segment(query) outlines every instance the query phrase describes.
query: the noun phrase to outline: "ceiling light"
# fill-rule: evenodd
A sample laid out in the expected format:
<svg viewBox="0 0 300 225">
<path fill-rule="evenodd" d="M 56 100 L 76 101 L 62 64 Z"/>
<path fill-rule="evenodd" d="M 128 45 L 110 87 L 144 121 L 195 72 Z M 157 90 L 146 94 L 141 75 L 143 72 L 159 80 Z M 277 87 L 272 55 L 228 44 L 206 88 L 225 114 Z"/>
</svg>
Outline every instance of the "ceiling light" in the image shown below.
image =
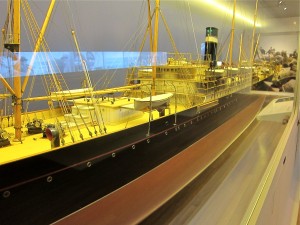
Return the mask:
<svg viewBox="0 0 300 225">
<path fill-rule="evenodd" d="M 232 9 L 225 6 L 224 4 L 217 2 L 217 0 L 208 0 L 204 1 L 204 2 L 211 5 L 215 8 L 219 9 L 219 10 L 232 15 L 233 13 Z M 241 13 L 237 12 L 235 14 L 236 18 L 240 19 L 241 20 L 250 24 L 254 25 L 254 23 L 253 19 L 250 18 L 242 15 Z M 256 22 L 256 27 L 261 27 L 262 25 L 260 23 Z"/>
<path fill-rule="evenodd" d="M 288 8 L 286 7 L 282 8 L 285 10 Z"/>
</svg>

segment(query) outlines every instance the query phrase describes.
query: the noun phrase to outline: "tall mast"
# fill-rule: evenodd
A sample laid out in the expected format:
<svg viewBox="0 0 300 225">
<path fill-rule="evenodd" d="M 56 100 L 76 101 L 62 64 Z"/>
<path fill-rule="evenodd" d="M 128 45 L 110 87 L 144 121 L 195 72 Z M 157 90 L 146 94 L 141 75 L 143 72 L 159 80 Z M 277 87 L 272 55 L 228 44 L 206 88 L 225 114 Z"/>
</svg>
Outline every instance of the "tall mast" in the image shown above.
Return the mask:
<svg viewBox="0 0 300 225">
<path fill-rule="evenodd" d="M 241 57 L 242 53 L 243 39 L 243 34 L 242 32 L 240 39 L 239 54 L 238 67 L 242 66 L 241 65 Z"/>
<path fill-rule="evenodd" d="M 253 66 L 254 56 L 255 56 L 254 53 L 254 40 L 256 28 L 257 11 L 258 7 L 258 0 L 256 0 L 256 3 L 254 17 L 253 28 L 252 39 L 250 53 L 250 64 L 251 68 Z"/>
<path fill-rule="evenodd" d="M 148 0 L 148 24 L 149 34 L 150 48 L 151 52 L 153 47 L 152 41 L 153 42 L 152 30 L 151 17 L 151 13 L 150 0 Z"/>
<path fill-rule="evenodd" d="M 229 66 L 233 67 L 232 66 L 232 56 L 233 44 L 234 38 L 235 22 L 235 16 L 236 4 L 236 0 L 234 0 L 233 6 L 233 10 L 232 25 L 231 36 L 229 50 Z"/>
<path fill-rule="evenodd" d="M 21 0 L 12 0 L 12 10 L 9 12 L 13 14 L 12 15 L 11 25 L 12 29 L 12 35 L 8 35 L 4 44 L 4 47 L 11 51 L 13 53 L 14 65 L 14 71 L 13 88 L 8 84 L 2 76 L 0 76 L 0 80 L 8 89 L 11 93 L 13 97 L 12 98 L 13 109 L 15 124 L 14 126 L 15 130 L 15 134 L 14 141 L 21 141 L 22 135 L 21 129 L 22 123 L 21 119 L 22 103 L 22 93 L 23 93 L 27 83 L 28 77 L 30 74 L 31 68 L 33 64 L 37 51 L 38 51 L 43 39 L 43 37 L 47 27 L 55 1 L 56 0 L 52 0 L 50 5 L 48 11 L 46 18 L 41 31 L 37 40 L 37 42 L 34 50 L 34 54 L 31 60 L 26 76 L 25 81 L 21 89 L 21 78 L 20 73 L 21 69 L 20 60 L 20 35 L 21 31 L 20 26 L 21 15 L 20 12 Z"/>
<path fill-rule="evenodd" d="M 23 94 L 25 90 L 32 68 L 33 65 L 36 58 L 37 52 L 39 51 L 40 47 L 43 42 L 44 38 L 44 35 L 46 31 L 49 21 L 51 17 L 56 0 L 51 0 L 44 22 L 37 39 L 33 53 L 32 57 L 31 59 L 22 85 L 21 92 Z"/>
<path fill-rule="evenodd" d="M 15 58 L 14 69 L 14 78 L 13 83 L 14 87 L 13 87 L 15 95 L 14 94 L 12 102 L 13 104 L 13 108 L 15 123 L 15 136 L 14 140 L 17 141 L 21 141 L 21 115 L 22 105 L 21 96 L 22 98 L 21 89 L 21 81 L 20 70 L 21 72 L 20 63 L 20 10 L 20 0 L 13 0 L 13 44 L 14 48 L 13 49 L 13 53 Z"/>
<path fill-rule="evenodd" d="M 152 52 L 152 83 L 151 94 L 152 96 L 155 95 L 155 91 L 156 75 L 157 56 L 158 42 L 158 37 L 159 19 L 160 1 L 161 0 L 155 0 L 155 16 L 154 27 L 153 40 L 151 52 Z"/>
</svg>

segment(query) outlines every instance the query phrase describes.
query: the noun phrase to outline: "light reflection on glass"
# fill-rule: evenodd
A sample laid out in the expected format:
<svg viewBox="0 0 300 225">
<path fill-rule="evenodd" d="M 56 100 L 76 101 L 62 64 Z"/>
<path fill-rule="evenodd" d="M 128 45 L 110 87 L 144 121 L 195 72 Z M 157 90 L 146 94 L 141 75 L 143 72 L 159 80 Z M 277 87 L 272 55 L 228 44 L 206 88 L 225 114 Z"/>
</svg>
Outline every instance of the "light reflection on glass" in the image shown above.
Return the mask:
<svg viewBox="0 0 300 225">
<path fill-rule="evenodd" d="M 81 52 L 82 59 L 86 62 L 87 69 L 90 71 L 113 69 L 120 69 L 139 66 L 151 66 L 152 60 L 152 52 L 96 52 L 88 51 L 86 52 Z M 40 75 L 56 73 L 66 73 L 83 71 L 83 67 L 77 52 L 53 52 L 45 54 L 44 52 L 38 52 L 30 74 L 31 75 Z M 10 58 L 3 56 L 0 59 L 0 74 L 5 78 L 13 76 L 13 65 L 14 61 Z M 33 52 L 20 52 L 21 76 L 26 74 Z M 162 65 L 167 63 L 167 52 L 157 52 L 157 65 Z"/>
</svg>

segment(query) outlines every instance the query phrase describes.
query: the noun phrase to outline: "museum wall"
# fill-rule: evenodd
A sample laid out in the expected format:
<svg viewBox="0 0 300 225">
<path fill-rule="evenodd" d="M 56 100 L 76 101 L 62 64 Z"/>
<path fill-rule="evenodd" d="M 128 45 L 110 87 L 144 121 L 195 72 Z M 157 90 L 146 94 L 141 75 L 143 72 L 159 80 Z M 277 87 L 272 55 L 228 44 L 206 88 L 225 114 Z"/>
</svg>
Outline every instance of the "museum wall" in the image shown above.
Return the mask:
<svg viewBox="0 0 300 225">
<path fill-rule="evenodd" d="M 71 34 L 71 29 L 75 30 L 82 51 L 130 51 L 139 49 L 139 45 L 132 41 L 138 38 L 142 39 L 143 33 L 137 29 L 147 20 L 147 12 L 146 1 L 127 0 L 99 1 L 89 1 L 58 1 L 52 16 L 52 18 L 45 36 L 48 43 L 52 51 L 74 51 L 75 49 Z M 219 28 L 219 43 L 223 45 L 228 45 L 228 37 L 231 31 L 231 24 L 232 16 L 225 12 L 221 12 L 213 6 L 196 1 L 166 1 L 161 1 L 161 8 L 172 34 L 178 50 L 182 52 L 190 52 L 197 55 L 196 47 L 200 48 L 205 39 L 205 27 L 212 26 Z M 241 32 L 245 34 L 245 46 L 249 46 L 252 33 L 252 25 L 240 21 L 237 17 L 235 32 L 235 38 L 234 59 L 238 58 L 238 47 Z M 32 9 L 40 26 L 41 26 L 48 5 L 48 1 L 30 1 Z M 160 19 L 161 23 L 160 30 L 159 51 L 174 52 L 168 35 L 163 25 L 162 19 Z M 1 24 L 4 24 L 6 5 L 7 1 L 0 1 L 0 18 Z M 22 39 L 22 51 L 31 51 L 32 46 Z M 249 15 L 252 19 L 252 8 L 248 13 L 243 9 L 240 13 Z M 22 28 L 22 33 L 27 35 L 28 31 Z M 228 49 L 224 47 L 224 55 Z M 196 37 L 196 44 L 193 37 Z"/>
<path fill-rule="evenodd" d="M 275 18 L 271 19 L 267 19 L 263 22 L 266 24 L 266 29 L 263 29 L 261 33 L 260 42 L 260 46 L 262 46 L 267 52 L 270 47 L 271 47 L 280 52 L 285 50 L 288 54 L 293 52 L 293 51 L 297 50 L 298 46 L 298 34 L 300 30 L 299 22 L 300 20 L 298 17 L 292 17 L 290 18 L 281 18 L 279 19 Z"/>
<path fill-rule="evenodd" d="M 143 35 L 142 31 L 138 29 L 147 20 L 147 9 L 145 1 L 127 0 L 99 1 L 84 0 L 80 1 L 57 1 L 48 29 L 45 36 L 48 43 L 52 51 L 75 51 L 74 42 L 72 39 L 71 30 L 75 30 L 82 51 L 138 51 L 139 45 L 132 40 L 141 39 Z M 167 1 L 161 1 L 161 9 L 165 17 L 179 51 L 197 54 L 196 47 L 200 48 L 205 38 L 205 27 L 212 26 L 219 28 L 219 41 L 220 45 L 228 45 L 228 36 L 231 30 L 231 15 L 227 12 L 222 12 L 213 5 L 210 5 L 200 1 L 189 1 L 169 0 Z M 278 19 L 268 18 L 264 10 L 259 8 L 258 11 L 258 21 L 262 21 L 263 26 L 255 31 L 261 34 L 261 42 L 264 48 L 274 47 L 280 51 L 286 48 L 289 51 L 294 50 L 294 45 L 299 29 L 299 18 L 288 18 Z M 237 59 L 238 55 L 238 46 L 241 33 L 244 33 L 244 42 L 245 50 L 249 50 L 249 46 L 252 34 L 252 25 L 242 21 L 238 17 L 236 20 L 234 58 Z M 48 1 L 29 1 L 39 26 L 41 25 L 48 6 Z M 159 51 L 173 52 L 169 37 L 161 22 L 160 30 Z M 251 5 L 247 3 L 247 8 L 241 8 L 241 4 L 237 1 L 237 12 L 251 19 L 253 18 L 255 4 Z M 4 23 L 6 15 L 7 1 L 0 1 L 0 21 L 2 26 Z M 32 51 L 32 46 L 27 41 L 22 39 L 22 51 Z M 24 23 L 22 23 L 22 33 L 28 35 L 28 30 L 24 30 Z M 232 7 L 231 3 L 224 3 L 228 8 Z M 224 47 L 224 52 L 223 57 L 227 51 Z"/>
<path fill-rule="evenodd" d="M 286 18 L 273 18 L 265 19 L 264 23 L 266 27 L 267 28 L 263 30 L 263 33 L 280 33 L 291 32 L 296 33 L 300 31 L 299 21 L 300 22 L 299 17 L 290 17 Z"/>
<path fill-rule="evenodd" d="M 283 33 L 261 34 L 260 41 L 260 46 L 267 51 L 271 48 L 271 47 L 280 52 L 285 51 L 289 54 L 289 53 L 293 53 L 296 49 L 297 50 L 298 37 L 299 36 L 294 33 L 286 32 L 288 33 Z"/>
</svg>

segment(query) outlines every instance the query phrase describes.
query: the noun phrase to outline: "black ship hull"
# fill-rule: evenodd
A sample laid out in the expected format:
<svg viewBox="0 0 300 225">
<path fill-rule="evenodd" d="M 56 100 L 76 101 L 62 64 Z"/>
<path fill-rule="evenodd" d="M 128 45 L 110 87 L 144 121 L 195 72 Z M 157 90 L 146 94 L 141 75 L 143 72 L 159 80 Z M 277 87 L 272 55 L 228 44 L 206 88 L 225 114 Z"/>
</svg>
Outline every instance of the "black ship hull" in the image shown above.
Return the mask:
<svg viewBox="0 0 300 225">
<path fill-rule="evenodd" d="M 218 105 L 204 111 L 200 111 L 198 107 L 191 108 L 176 115 L 167 116 L 151 122 L 150 133 L 148 137 L 149 127 L 147 123 L 122 131 L 61 148 L 61 149 L 0 166 L 0 189 L 1 193 L 0 208 L 0 218 L 1 224 L 48 224 L 61 218 L 108 194 L 133 180 L 177 154 L 225 122 L 246 106 L 258 98 L 254 95 L 235 94 L 221 98 Z"/>
</svg>

